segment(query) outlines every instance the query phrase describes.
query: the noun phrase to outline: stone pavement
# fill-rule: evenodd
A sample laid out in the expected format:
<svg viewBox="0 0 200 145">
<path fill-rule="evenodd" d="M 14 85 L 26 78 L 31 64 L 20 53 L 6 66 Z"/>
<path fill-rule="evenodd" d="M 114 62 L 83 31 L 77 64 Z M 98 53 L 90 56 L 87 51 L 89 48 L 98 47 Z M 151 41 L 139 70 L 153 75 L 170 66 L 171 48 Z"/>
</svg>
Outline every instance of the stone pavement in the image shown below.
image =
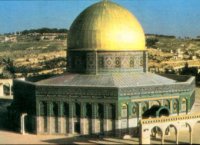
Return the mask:
<svg viewBox="0 0 200 145">
<path fill-rule="evenodd" d="M 138 139 L 133 139 L 127 140 L 112 138 L 105 138 L 101 139 L 93 138 L 75 137 L 58 136 L 40 135 L 34 135 L 28 134 L 22 135 L 18 133 L 11 132 L 5 131 L 0 131 L 0 144 L 39 144 L 138 144 Z"/>
</svg>

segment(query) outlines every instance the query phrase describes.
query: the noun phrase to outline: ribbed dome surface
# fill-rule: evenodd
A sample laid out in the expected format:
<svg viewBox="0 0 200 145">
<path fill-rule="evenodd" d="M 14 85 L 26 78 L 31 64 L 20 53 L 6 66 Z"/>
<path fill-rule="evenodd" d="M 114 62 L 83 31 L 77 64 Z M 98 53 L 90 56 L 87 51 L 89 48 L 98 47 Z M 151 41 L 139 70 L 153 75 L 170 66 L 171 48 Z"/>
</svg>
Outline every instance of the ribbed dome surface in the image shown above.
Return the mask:
<svg viewBox="0 0 200 145">
<path fill-rule="evenodd" d="M 131 50 L 129 51 L 145 50 L 145 38 L 143 30 L 140 24 L 137 20 L 129 11 L 122 7 L 112 2 L 108 1 L 102 1 L 91 6 L 85 10 L 76 18 L 71 27 L 69 32 L 68 41 L 68 50 L 76 49 L 85 50 L 120 51 L 126 51 Z"/>
</svg>

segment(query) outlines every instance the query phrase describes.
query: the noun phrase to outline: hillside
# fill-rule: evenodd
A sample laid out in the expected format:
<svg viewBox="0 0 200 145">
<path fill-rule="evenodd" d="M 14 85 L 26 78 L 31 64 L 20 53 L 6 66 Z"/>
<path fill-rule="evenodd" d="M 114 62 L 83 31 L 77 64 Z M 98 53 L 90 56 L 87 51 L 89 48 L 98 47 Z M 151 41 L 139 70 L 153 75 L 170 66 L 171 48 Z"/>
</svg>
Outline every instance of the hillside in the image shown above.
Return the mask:
<svg viewBox="0 0 200 145">
<path fill-rule="evenodd" d="M 19 77 L 23 76 L 27 77 L 40 75 L 47 74 L 57 74 L 61 73 L 65 71 L 66 63 L 67 34 L 68 33 L 62 33 L 62 31 L 66 31 L 65 29 L 57 30 L 59 29 L 54 29 L 57 33 L 51 30 L 47 29 L 40 29 L 38 30 L 32 30 L 19 32 L 17 35 L 1 35 L 0 44 L 0 71 L 1 77 L 7 78 L 12 77 Z M 196 66 L 200 65 L 200 39 L 178 38 L 173 36 L 155 35 L 149 34 L 145 36 L 147 37 L 147 44 L 149 55 L 149 70 L 155 72 L 155 70 L 159 70 L 159 72 L 164 72 L 170 69 L 175 69 L 178 67 L 183 67 L 187 61 L 191 65 Z M 60 33 L 57 32 L 60 31 Z"/>
<path fill-rule="evenodd" d="M 39 34 L 33 33 L 27 33 L 29 34 L 17 35 L 8 35 L 4 36 L 6 40 L 2 40 L 0 44 L 0 71 L 1 77 L 5 78 L 16 77 L 20 77 L 25 76 L 23 77 L 32 76 L 46 74 L 58 74 L 63 72 L 66 66 L 66 49 L 67 47 L 66 34 L 54 33 L 50 34 L 50 33 Z M 14 70 L 13 71 L 12 70 L 10 74 L 10 69 Z M 14 68 L 10 68 L 10 66 L 12 67 Z"/>
<path fill-rule="evenodd" d="M 160 72 L 165 72 L 166 69 L 170 69 L 173 70 L 178 71 L 178 69 L 184 67 L 186 63 L 188 63 L 190 67 L 200 67 L 200 39 L 180 38 L 160 37 L 161 36 L 150 35 L 152 36 L 147 36 L 147 42 L 149 41 L 151 42 L 146 44 L 150 46 L 148 46 L 149 58 L 149 68 L 154 68 L 159 69 Z"/>
<path fill-rule="evenodd" d="M 178 49 L 180 49 L 184 51 L 184 50 L 188 50 L 193 52 L 198 51 L 200 51 L 200 39 L 184 38 L 169 37 L 165 36 L 167 37 L 156 35 L 147 35 L 147 39 L 153 41 L 155 41 L 154 45 L 152 44 L 147 47 L 153 47 L 159 49 L 160 49 L 165 52 L 170 52 L 171 50 L 176 51 Z"/>
</svg>

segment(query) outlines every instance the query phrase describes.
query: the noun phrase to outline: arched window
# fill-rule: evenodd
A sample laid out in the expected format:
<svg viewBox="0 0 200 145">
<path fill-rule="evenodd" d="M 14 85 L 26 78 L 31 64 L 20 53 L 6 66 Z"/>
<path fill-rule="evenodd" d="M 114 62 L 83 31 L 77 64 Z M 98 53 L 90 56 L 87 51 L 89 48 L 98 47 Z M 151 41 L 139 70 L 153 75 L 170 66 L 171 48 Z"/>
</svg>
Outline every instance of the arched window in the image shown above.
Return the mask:
<svg viewBox="0 0 200 145">
<path fill-rule="evenodd" d="M 170 124 L 166 129 L 164 133 L 165 133 L 165 139 L 166 137 L 165 143 L 167 144 L 168 143 L 172 143 L 176 144 L 176 142 L 177 136 L 176 138 L 177 134 L 177 130 L 178 131 L 176 126 L 172 124 Z M 169 140 L 170 137 L 170 142 L 166 142 Z"/>
<path fill-rule="evenodd" d="M 151 104 L 150 107 L 155 106 L 161 106 L 159 101 L 155 100 L 157 101 L 151 101 L 150 104 Z"/>
<path fill-rule="evenodd" d="M 163 132 L 160 127 L 156 126 L 152 128 L 151 131 L 151 140 L 150 144 L 154 144 L 153 140 L 154 141 L 156 141 L 161 143 L 161 138 L 163 134 Z M 159 138 L 156 137 L 160 136 L 159 137 Z"/>
<path fill-rule="evenodd" d="M 170 114 L 170 112 L 168 108 L 163 106 L 161 107 L 160 108 L 156 113 L 157 115 L 156 114 L 157 118 L 159 115 L 159 117 L 164 116 L 169 116 Z"/>
<path fill-rule="evenodd" d="M 163 105 L 168 108 L 170 109 L 170 104 L 169 100 L 164 100 Z"/>
</svg>

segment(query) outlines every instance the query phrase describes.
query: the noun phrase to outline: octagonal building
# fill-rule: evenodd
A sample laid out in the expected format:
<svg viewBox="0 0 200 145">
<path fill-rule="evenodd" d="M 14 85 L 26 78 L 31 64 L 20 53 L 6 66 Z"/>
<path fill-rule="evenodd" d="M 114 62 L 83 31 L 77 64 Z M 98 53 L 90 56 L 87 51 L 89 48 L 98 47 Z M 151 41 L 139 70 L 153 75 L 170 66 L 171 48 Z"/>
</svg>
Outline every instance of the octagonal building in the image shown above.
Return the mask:
<svg viewBox="0 0 200 145">
<path fill-rule="evenodd" d="M 132 13 L 121 6 L 110 1 L 101 1 L 85 9 L 74 21 L 70 28 L 68 36 L 67 61 L 67 72 L 58 76 L 36 82 L 14 80 L 14 98 L 13 102 L 9 108 L 9 114 L 16 128 L 21 130 L 38 134 L 73 134 L 86 135 L 101 134 L 115 136 L 122 136 L 126 135 L 137 136 L 140 125 L 139 121 L 143 118 L 185 114 L 189 113 L 193 105 L 195 98 L 195 78 L 189 76 L 163 75 L 153 74 L 148 72 L 148 57 L 147 50 L 145 46 L 145 35 L 141 25 Z"/>
</svg>

